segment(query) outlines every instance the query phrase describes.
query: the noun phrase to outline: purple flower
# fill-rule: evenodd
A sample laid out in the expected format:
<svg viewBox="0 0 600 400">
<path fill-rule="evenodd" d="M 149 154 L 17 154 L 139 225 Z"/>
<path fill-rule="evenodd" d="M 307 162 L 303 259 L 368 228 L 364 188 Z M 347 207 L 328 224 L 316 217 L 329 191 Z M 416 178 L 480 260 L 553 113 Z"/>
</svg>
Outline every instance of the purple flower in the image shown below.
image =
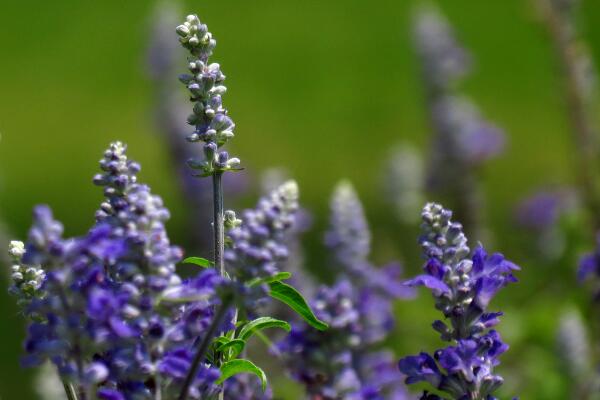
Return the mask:
<svg viewBox="0 0 600 400">
<path fill-rule="evenodd" d="M 568 205 L 569 202 L 567 198 L 568 194 L 564 191 L 554 191 L 544 190 L 537 192 L 521 201 L 517 208 L 516 213 L 517 222 L 522 226 L 531 230 L 540 231 L 548 229 L 556 224 L 559 217 Z"/>
<path fill-rule="evenodd" d="M 577 273 L 577 277 L 580 282 L 585 280 L 592 276 L 596 279 L 600 274 L 600 233 L 597 236 L 597 246 L 594 251 L 589 253 L 582 256 L 579 262 L 579 267 Z"/>
<path fill-rule="evenodd" d="M 260 199 L 255 209 L 245 210 L 242 215 L 242 223 L 230 229 L 228 235 L 233 246 L 225 251 L 226 268 L 235 280 L 243 286 L 242 290 L 253 292 L 242 295 L 246 298 L 247 305 L 252 308 L 256 306 L 255 302 L 265 295 L 260 285 L 253 288 L 243 287 L 254 280 L 267 278 L 279 272 L 281 264 L 288 258 L 288 252 L 286 238 L 295 221 L 295 214 L 298 209 L 298 187 L 294 181 L 288 181 L 274 190 L 268 195 Z"/>
<path fill-rule="evenodd" d="M 390 354 L 375 350 L 388 336 L 394 325 L 392 309 L 392 300 L 409 296 L 413 293 L 401 284 L 399 265 L 391 264 L 383 268 L 376 268 L 368 260 L 370 253 L 370 232 L 361 204 L 352 186 L 344 181 L 336 187 L 332 198 L 330 227 L 325 237 L 325 243 L 331 249 L 333 262 L 339 275 L 333 286 L 321 286 L 311 303 L 318 318 L 330 324 L 326 332 L 316 331 L 305 324 L 294 325 L 292 332 L 281 344 L 279 348 L 293 377 L 304 385 L 308 395 L 326 399 L 344 398 L 353 400 L 376 399 L 386 399 L 403 400 L 409 398 Z"/>
<path fill-rule="evenodd" d="M 436 8 L 428 7 L 420 11 L 416 16 L 414 26 L 414 42 L 421 64 L 430 121 L 434 133 L 428 171 L 426 179 L 428 190 L 451 204 L 463 221 L 468 231 L 479 233 L 481 226 L 482 205 L 478 181 L 475 170 L 489 160 L 499 155 L 505 147 L 505 136 L 500 129 L 483 118 L 477 108 L 471 101 L 459 94 L 457 87 L 460 79 L 467 74 L 470 64 L 470 57 L 458 42 L 446 18 Z"/>
<path fill-rule="evenodd" d="M 430 203 L 425 206 L 422 215 L 423 221 L 421 243 L 426 261 L 423 274 L 406 282 L 409 286 L 424 286 L 431 290 L 435 300 L 436 308 L 442 311 L 448 323 L 438 320 L 433 323 L 433 328 L 440 333 L 442 339 L 457 344 L 437 351 L 433 357 L 426 353 L 400 359 L 399 370 L 407 376 L 406 380 L 408 384 L 424 381 L 457 399 L 487 398 L 504 382 L 500 376 L 494 375 L 493 368 L 499 364 L 498 357 L 508 349 L 496 331 L 489 329 L 499 323 L 500 312 L 486 312 L 488 305 L 497 292 L 508 284 L 517 281 L 512 272 L 520 268 L 497 253 L 488 255 L 480 244 L 470 257 L 466 238 L 460 225 L 451 221 L 452 213 L 437 204 Z M 423 398 L 433 398 L 425 392 Z"/>
<path fill-rule="evenodd" d="M 406 375 L 406 383 L 411 384 L 423 381 L 429 382 L 433 386 L 437 387 L 441 383 L 442 375 L 434 359 L 428 354 L 423 352 L 416 356 L 409 356 L 404 358 L 399 361 L 399 368 L 402 373 Z"/>
<path fill-rule="evenodd" d="M 323 332 L 317 331 L 304 324 L 294 325 L 292 331 L 278 347 L 284 356 L 288 368 L 293 378 L 302 383 L 305 387 L 307 394 L 332 399 L 347 396 L 360 390 L 360 381 L 352 365 L 353 356 L 351 351 L 361 345 L 359 316 L 353 298 L 353 288 L 350 282 L 342 280 L 331 287 L 322 286 L 312 302 L 313 308 L 318 318 L 329 324 L 329 329 Z"/>
<path fill-rule="evenodd" d="M 191 359 L 181 356 L 181 348 L 190 352 L 196 338 L 206 329 L 213 317 L 215 305 L 220 301 L 217 292 L 226 281 L 210 269 L 184 281 L 175 273 L 175 263 L 181 259 L 181 251 L 170 244 L 164 225 L 170 214 L 158 196 L 153 195 L 148 187 L 137 182 L 138 164 L 127 159 L 125 146 L 117 142 L 110 146 L 100 163 L 103 173 L 94 178 L 95 183 L 104 188 L 105 199 L 96 215 L 97 222 L 85 236 L 66 240 L 61 238 L 62 226 L 54 220 L 48 208 L 36 208 L 34 221 L 24 253 L 14 250 L 29 262 L 38 262 L 47 273 L 39 289 L 42 296 L 32 296 L 27 312 L 36 318 L 29 328 L 25 348 L 27 355 L 24 359 L 26 365 L 37 365 L 49 359 L 56 365 L 62 377 L 88 390 L 94 390 L 99 382 L 98 398 L 152 398 L 157 390 L 165 396 L 176 396 L 183 380 L 176 377 L 176 366 Z M 190 391 L 191 398 L 201 398 L 215 393 L 219 370 L 208 365 L 201 370 Z M 171 382 L 163 387 L 148 382 L 161 382 Z"/>
<path fill-rule="evenodd" d="M 124 400 L 126 399 L 122 393 L 117 390 L 113 389 L 106 388 L 102 388 L 98 390 L 97 395 L 100 399 L 105 400 Z"/>
</svg>

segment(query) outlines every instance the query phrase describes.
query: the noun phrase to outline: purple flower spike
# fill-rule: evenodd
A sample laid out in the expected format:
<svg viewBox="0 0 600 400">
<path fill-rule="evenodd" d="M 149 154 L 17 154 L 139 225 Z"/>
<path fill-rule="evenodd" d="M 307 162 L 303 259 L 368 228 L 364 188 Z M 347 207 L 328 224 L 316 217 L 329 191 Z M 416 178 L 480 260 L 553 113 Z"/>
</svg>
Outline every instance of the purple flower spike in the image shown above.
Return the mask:
<svg viewBox="0 0 600 400">
<path fill-rule="evenodd" d="M 25 344 L 26 356 L 23 363 L 34 366 L 48 360 L 55 364 L 62 378 L 79 386 L 101 399 L 152 398 L 157 390 L 167 398 L 175 398 L 184 380 L 174 374 L 178 349 L 192 349 L 195 340 L 211 322 L 218 299 L 217 290 L 225 281 L 212 270 L 207 270 L 184 282 L 175 271 L 175 265 L 181 258 L 181 250 L 171 245 L 164 225 L 170 216 L 160 197 L 153 195 L 148 187 L 137 182 L 140 165 L 127 159 L 125 146 L 117 141 L 111 145 L 100 162 L 102 173 L 93 178 L 95 183 L 103 188 L 105 198 L 96 214 L 96 223 L 85 236 L 69 239 L 62 239 L 62 225 L 53 219 L 51 211 L 45 206 L 35 208 L 33 225 L 26 245 L 16 242 L 11 245 L 10 253 L 15 263 L 11 292 L 18 296 L 26 314 L 32 318 Z M 217 392 L 218 369 L 207 365 L 192 384 L 190 393 L 193 398 L 209 397 Z M 146 384 L 150 382 L 171 382 L 166 388 Z M 30 262 L 36 263 L 36 267 L 29 267 Z"/>
<path fill-rule="evenodd" d="M 448 322 L 437 320 L 431 325 L 441 335 L 441 339 L 456 344 L 436 351 L 433 357 L 426 353 L 401 359 L 399 363 L 399 370 L 406 375 L 408 384 L 424 381 L 455 399 L 493 399 L 492 394 L 503 382 L 501 377 L 494 374 L 493 370 L 499 363 L 498 357 L 508 349 L 496 331 L 490 329 L 498 324 L 502 312 L 486 312 L 488 305 L 497 292 L 508 284 L 517 281 L 512 273 L 520 268 L 497 253 L 488 255 L 480 244 L 469 258 L 470 250 L 460 224 L 451 221 L 452 213 L 439 205 L 431 203 L 425 206 L 422 215 L 423 221 L 421 243 L 426 261 L 424 266 L 425 274 L 409 280 L 405 284 L 424 286 L 432 291 L 438 311 L 442 311 Z M 440 398 L 424 392 L 422 399 L 436 399 Z"/>
<path fill-rule="evenodd" d="M 402 376 L 396 368 L 393 355 L 379 349 L 394 327 L 393 300 L 408 297 L 414 294 L 413 290 L 402 283 L 399 264 L 392 263 L 382 268 L 377 268 L 369 261 L 371 234 L 358 196 L 349 182 L 341 182 L 335 189 L 332 197 L 330 227 L 325 236 L 325 243 L 332 252 L 332 263 L 338 276 L 333 286 L 321 286 L 312 302 L 317 317 L 329 324 L 329 329 L 323 332 L 317 331 L 303 323 L 294 326 L 291 335 L 280 344 L 278 350 L 282 353 L 292 377 L 302 384 L 310 398 L 361 400 L 406 400 L 411 398 L 402 381 Z"/>
</svg>

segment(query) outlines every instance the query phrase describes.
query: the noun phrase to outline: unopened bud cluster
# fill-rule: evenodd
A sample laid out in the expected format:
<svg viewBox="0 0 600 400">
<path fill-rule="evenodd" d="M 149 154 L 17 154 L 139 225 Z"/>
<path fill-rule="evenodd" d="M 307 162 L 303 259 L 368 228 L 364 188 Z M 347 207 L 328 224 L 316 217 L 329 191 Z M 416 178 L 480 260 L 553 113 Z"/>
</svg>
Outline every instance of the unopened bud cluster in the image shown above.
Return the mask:
<svg viewBox="0 0 600 400">
<path fill-rule="evenodd" d="M 180 38 L 181 45 L 190 52 L 188 67 L 189 73 L 180 76 L 180 81 L 185 84 L 190 94 L 190 100 L 194 103 L 193 111 L 188 118 L 188 124 L 195 126 L 195 131 L 187 137 L 190 142 L 204 141 L 204 159 L 192 159 L 188 162 L 191 168 L 199 170 L 199 176 L 207 176 L 222 172 L 240 169 L 240 159 L 229 156 L 228 152 L 219 150 L 228 140 L 234 136 L 233 132 L 235 125 L 222 104 L 222 95 L 226 92 L 226 88 L 223 84 L 225 76 L 222 72 L 218 63 L 209 63 L 208 60 L 216 44 L 205 24 L 201 23 L 197 16 L 189 15 L 183 24 L 178 26 L 176 30 Z"/>
<path fill-rule="evenodd" d="M 23 242 L 17 241 L 10 241 L 8 252 L 12 262 L 11 269 L 11 276 L 12 284 L 8 291 L 19 299 L 16 300 L 21 307 L 25 307 L 30 303 L 32 299 L 41 296 L 41 286 L 45 276 L 45 271 L 38 266 L 30 266 L 23 263 L 22 259 L 25 253 L 25 246 Z"/>
</svg>

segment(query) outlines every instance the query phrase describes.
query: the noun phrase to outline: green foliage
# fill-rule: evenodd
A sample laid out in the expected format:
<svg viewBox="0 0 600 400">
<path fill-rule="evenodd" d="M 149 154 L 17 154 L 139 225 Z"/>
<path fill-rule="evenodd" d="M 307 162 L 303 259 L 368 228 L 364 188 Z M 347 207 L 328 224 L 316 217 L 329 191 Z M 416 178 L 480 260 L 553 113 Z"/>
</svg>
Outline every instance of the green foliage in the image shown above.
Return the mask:
<svg viewBox="0 0 600 400">
<path fill-rule="evenodd" d="M 200 257 L 187 257 L 181 262 L 184 264 L 191 264 L 199 266 L 204 268 L 208 268 L 214 266 L 214 262 L 211 261 L 207 259 Z"/>
<path fill-rule="evenodd" d="M 290 324 L 284 321 L 280 320 L 270 317 L 261 317 L 247 323 L 243 325 L 239 332 L 238 337 L 243 340 L 248 340 L 255 332 L 263 330 L 269 328 L 277 327 L 283 329 L 288 332 L 291 330 Z"/>
<path fill-rule="evenodd" d="M 217 381 L 217 385 L 222 383 L 229 378 L 235 375 L 242 373 L 251 373 L 257 376 L 261 381 L 261 386 L 263 391 L 267 390 L 266 389 L 267 383 L 267 379 L 266 375 L 263 370 L 250 361 L 245 359 L 237 359 L 226 362 L 220 367 L 221 372 L 221 377 Z"/>
<path fill-rule="evenodd" d="M 231 340 L 227 339 L 227 341 L 219 345 L 216 349 L 217 352 L 223 353 L 227 353 L 229 355 L 228 359 L 232 359 L 236 357 L 245 349 L 246 341 L 242 339 L 235 339 Z"/>
<path fill-rule="evenodd" d="M 269 283 L 271 297 L 280 301 L 287 305 L 306 321 L 310 325 L 315 328 L 322 331 L 328 328 L 327 324 L 317 318 L 303 296 L 293 287 L 280 281 L 275 281 Z"/>
<path fill-rule="evenodd" d="M 249 282 L 248 286 L 256 286 L 261 284 L 268 283 L 290 279 L 292 275 L 290 272 L 279 272 L 272 276 L 264 278 L 257 278 Z"/>
</svg>

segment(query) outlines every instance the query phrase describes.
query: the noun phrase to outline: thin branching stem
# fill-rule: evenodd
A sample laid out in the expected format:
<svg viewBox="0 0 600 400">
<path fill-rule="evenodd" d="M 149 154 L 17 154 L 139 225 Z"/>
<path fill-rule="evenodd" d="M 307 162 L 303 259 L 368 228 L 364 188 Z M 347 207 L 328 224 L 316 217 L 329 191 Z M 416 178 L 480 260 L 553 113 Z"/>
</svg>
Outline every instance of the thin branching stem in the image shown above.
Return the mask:
<svg viewBox="0 0 600 400">
<path fill-rule="evenodd" d="M 186 400 L 187 398 L 190 387 L 198 371 L 201 362 L 205 359 L 209 346 L 215 335 L 218 328 L 222 325 L 223 321 L 226 316 L 233 299 L 232 296 L 228 295 L 223 300 L 212 322 L 202 340 L 195 355 L 185 380 L 180 394 L 177 400 Z"/>
<path fill-rule="evenodd" d="M 75 390 L 71 383 L 67 382 L 68 381 L 63 380 L 62 383 L 68 400 L 78 400 L 78 398 Z"/>
</svg>

